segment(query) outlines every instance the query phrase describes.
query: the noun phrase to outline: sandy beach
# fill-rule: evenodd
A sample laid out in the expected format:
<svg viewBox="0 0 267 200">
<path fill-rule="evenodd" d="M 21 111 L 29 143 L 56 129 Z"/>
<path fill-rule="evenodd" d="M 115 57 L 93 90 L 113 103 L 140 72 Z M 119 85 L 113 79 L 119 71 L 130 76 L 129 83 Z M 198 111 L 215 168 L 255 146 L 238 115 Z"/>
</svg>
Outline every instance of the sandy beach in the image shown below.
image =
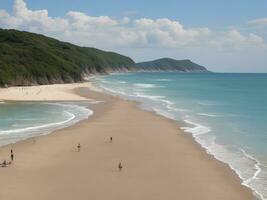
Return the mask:
<svg viewBox="0 0 267 200">
<path fill-rule="evenodd" d="M 0 89 L 0 100 L 18 100 L 22 101 L 33 100 L 85 100 L 92 99 L 105 102 L 93 106 L 95 114 L 90 118 L 70 127 L 60 130 L 48 135 L 29 139 L 15 144 L 0 148 L 0 160 L 9 159 L 10 148 L 14 149 L 15 161 L 10 167 L 0 168 L 0 200 L 48 200 L 71 200 L 75 199 L 84 200 L 102 200 L 106 199 L 115 200 L 175 200 L 179 199 L 188 200 L 242 200 L 255 199 L 250 189 L 242 186 L 239 177 L 226 165 L 216 160 L 197 144 L 190 135 L 182 132 L 176 122 L 150 112 L 139 109 L 137 102 L 127 101 L 104 94 L 88 90 L 89 83 L 47 86 L 36 86 L 24 89 L 16 88 Z M 117 170 L 119 161 L 123 167 L 122 171 Z M 77 144 L 81 143 L 81 151 L 77 152 Z M 109 137 L 113 137 L 113 142 L 109 142 Z"/>
<path fill-rule="evenodd" d="M 87 100 L 89 99 L 71 92 L 75 89 L 81 87 L 92 87 L 92 85 L 88 82 L 84 83 L 66 84 L 42 85 L 40 86 L 22 87 L 0 88 L 0 101 L 85 101 L 83 100 L 89 101 Z"/>
</svg>

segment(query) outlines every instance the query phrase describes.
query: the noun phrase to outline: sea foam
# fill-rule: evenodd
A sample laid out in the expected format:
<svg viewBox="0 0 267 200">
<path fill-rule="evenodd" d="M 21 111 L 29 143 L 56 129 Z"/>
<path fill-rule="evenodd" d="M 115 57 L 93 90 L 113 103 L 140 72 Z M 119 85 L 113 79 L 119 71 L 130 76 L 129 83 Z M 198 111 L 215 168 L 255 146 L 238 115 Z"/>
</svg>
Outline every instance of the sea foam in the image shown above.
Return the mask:
<svg viewBox="0 0 267 200">
<path fill-rule="evenodd" d="M 41 105 L 56 106 L 62 110 L 61 115 L 65 117 L 60 120 L 52 120 L 54 116 L 50 116 L 50 122 L 46 123 L 46 118 L 43 119 L 37 116 L 31 116 L 34 118 L 25 118 L 20 114 L 16 115 L 16 118 L 12 118 L 11 121 L 7 118 L 3 119 L 11 125 L 0 128 L 0 146 L 9 144 L 10 143 L 14 143 L 20 140 L 23 140 L 34 136 L 43 135 L 50 133 L 55 130 L 70 126 L 82 120 L 87 118 L 92 115 L 93 115 L 93 111 L 83 106 L 77 105 L 70 103 L 69 104 L 65 103 L 35 103 L 35 109 L 38 109 L 38 105 L 43 106 Z M 39 112 L 43 112 L 40 108 Z M 58 115 L 60 111 L 56 114 Z M 30 117 L 31 115 L 27 116 Z"/>
<path fill-rule="evenodd" d="M 252 189 L 257 197 L 264 200 L 267 199 L 267 167 L 255 156 L 251 153 L 248 153 L 247 149 L 241 148 L 240 146 L 226 143 L 220 143 L 220 141 L 215 133 L 217 127 L 214 127 L 209 124 L 204 122 L 206 119 L 211 122 L 215 120 L 221 120 L 230 119 L 232 120 L 241 119 L 241 113 L 236 113 L 233 109 L 218 111 L 216 109 L 231 106 L 232 100 L 228 102 L 222 101 L 222 97 L 211 95 L 210 99 L 206 97 L 199 99 L 195 98 L 195 103 L 192 107 L 187 107 L 181 106 L 176 102 L 169 99 L 173 95 L 177 95 L 180 102 L 180 97 L 183 97 L 183 103 L 187 104 L 184 94 L 189 89 L 196 87 L 200 89 L 192 92 L 196 98 L 199 94 L 203 95 L 201 91 L 206 85 L 201 86 L 202 82 L 197 79 L 196 84 L 192 88 L 192 84 L 196 75 L 184 75 L 178 74 L 177 76 L 183 76 L 183 78 L 178 80 L 183 82 L 181 82 L 175 86 L 186 86 L 187 90 L 178 90 L 177 88 L 170 93 L 166 94 L 159 91 L 156 82 L 162 82 L 162 87 L 168 91 L 169 89 L 164 80 L 166 78 L 150 78 L 156 76 L 167 76 L 164 73 L 155 75 L 146 73 L 145 75 L 140 74 L 136 75 L 132 75 L 128 74 L 129 80 L 123 79 L 127 84 L 108 85 L 100 81 L 96 81 L 96 84 L 109 92 L 124 97 L 122 98 L 137 100 L 141 102 L 141 107 L 147 110 L 153 111 L 168 118 L 176 120 L 180 122 L 182 121 L 186 124 L 181 128 L 186 132 L 192 134 L 195 139 L 206 151 L 217 159 L 229 165 L 236 173 L 242 181 L 242 184 Z M 172 85 L 178 79 L 169 78 L 174 76 L 173 74 L 166 79 L 168 83 L 170 80 Z M 206 83 L 208 75 L 200 75 L 203 76 L 203 83 Z M 117 75 L 117 79 L 113 77 L 111 79 L 118 81 L 122 75 Z M 151 90 L 143 90 L 140 94 L 140 88 L 148 88 Z M 196 107 L 200 109 L 197 112 L 195 109 Z M 149 83 L 145 83 L 145 80 L 149 80 Z M 211 79 L 214 85 L 214 78 Z M 209 91 L 208 94 L 215 94 Z M 233 93 L 233 89 L 231 89 L 231 94 Z M 229 127 L 233 124 L 227 124 Z"/>
<path fill-rule="evenodd" d="M 137 83 L 132 85 L 136 86 L 134 87 L 145 88 L 152 88 L 161 87 L 154 84 L 147 84 L 141 83 Z"/>
</svg>

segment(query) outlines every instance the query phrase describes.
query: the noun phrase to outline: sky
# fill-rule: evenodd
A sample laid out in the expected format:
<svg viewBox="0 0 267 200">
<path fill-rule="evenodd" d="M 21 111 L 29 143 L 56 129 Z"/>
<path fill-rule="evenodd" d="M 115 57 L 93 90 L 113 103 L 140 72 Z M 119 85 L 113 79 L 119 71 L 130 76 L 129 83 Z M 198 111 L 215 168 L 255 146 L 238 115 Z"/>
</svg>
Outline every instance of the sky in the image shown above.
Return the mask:
<svg viewBox="0 0 267 200">
<path fill-rule="evenodd" d="M 165 57 L 170 57 L 176 59 L 189 59 L 206 67 L 210 70 L 217 72 L 267 72 L 267 0 L 261 0 L 147 0 L 49 0 L 0 0 L 0 28 L 9 29 L 15 29 L 39 33 L 64 41 L 70 42 L 78 45 L 98 48 L 109 51 L 114 51 L 130 57 L 137 62 L 150 60 Z"/>
</svg>

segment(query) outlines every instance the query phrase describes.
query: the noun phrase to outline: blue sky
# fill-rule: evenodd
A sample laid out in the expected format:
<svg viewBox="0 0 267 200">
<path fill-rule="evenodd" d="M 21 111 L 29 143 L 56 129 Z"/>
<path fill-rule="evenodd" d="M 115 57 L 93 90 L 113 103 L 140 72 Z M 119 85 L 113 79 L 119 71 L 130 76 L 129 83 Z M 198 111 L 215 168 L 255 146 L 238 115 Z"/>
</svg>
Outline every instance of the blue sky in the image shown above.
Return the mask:
<svg viewBox="0 0 267 200">
<path fill-rule="evenodd" d="M 164 18 L 177 19 L 190 26 L 207 26 L 214 27 L 219 29 L 223 26 L 227 26 L 246 25 L 247 21 L 258 18 L 267 17 L 267 0 L 258 0 L 254 1 L 248 0 L 164 0 L 166 1 L 158 0 L 82 0 L 47 0 L 43 1 L 27 0 L 28 7 L 34 10 L 47 9 L 52 17 L 61 16 L 71 10 L 83 12 L 94 16 L 107 15 L 113 17 L 121 17 L 128 12 L 135 12 L 134 17 L 138 18 L 142 17 L 151 18 Z M 13 4 L 13 0 L 1 0 L 0 8 L 10 10 L 11 12 Z"/>
<path fill-rule="evenodd" d="M 134 0 L 52 0 L 39 1 L 33 0 L 1 0 L 0 7 L 0 28 L 13 28 L 40 33 L 62 40 L 85 46 L 92 46 L 106 50 L 116 51 L 130 56 L 136 61 L 140 61 L 162 57 L 171 57 L 179 59 L 189 58 L 215 71 L 246 72 L 267 72 L 267 0 L 261 0 L 180 0 Z"/>
</svg>

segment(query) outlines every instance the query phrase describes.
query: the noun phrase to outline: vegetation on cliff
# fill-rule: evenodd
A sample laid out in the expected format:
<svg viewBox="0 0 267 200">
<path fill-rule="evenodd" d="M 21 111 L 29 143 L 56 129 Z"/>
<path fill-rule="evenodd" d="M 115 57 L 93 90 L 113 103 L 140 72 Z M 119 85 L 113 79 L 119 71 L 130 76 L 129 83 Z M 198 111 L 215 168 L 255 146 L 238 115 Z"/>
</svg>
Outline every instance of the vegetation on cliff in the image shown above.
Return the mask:
<svg viewBox="0 0 267 200">
<path fill-rule="evenodd" d="M 187 60 L 177 60 L 169 58 L 163 58 L 157 60 L 139 63 L 136 64 L 137 68 L 141 69 L 139 70 L 150 71 L 171 71 L 190 72 L 208 72 L 208 70 L 204 67 L 192 62 L 193 61 Z"/>
<path fill-rule="evenodd" d="M 64 42 L 38 34 L 14 30 L 6 30 L 0 29 L 0 86 L 22 86 L 46 84 L 79 82 L 83 80 L 85 76 L 92 74 L 106 74 L 110 72 L 127 71 L 171 71 L 194 72 L 207 72 L 206 68 L 194 63 L 189 60 L 176 60 L 167 58 L 146 62 L 136 64 L 131 58 L 112 52 L 108 52 L 93 48 L 79 46 Z"/>
<path fill-rule="evenodd" d="M 83 81 L 83 75 L 94 73 L 108 73 L 109 71 L 120 70 L 129 70 L 135 66 L 135 62 L 128 57 L 111 52 L 107 52 L 93 48 L 81 47 L 68 43 L 59 41 L 42 35 L 14 30 L 6 30 L 0 29 L 0 85 L 29 85 L 40 84 L 63 83 Z"/>
</svg>

